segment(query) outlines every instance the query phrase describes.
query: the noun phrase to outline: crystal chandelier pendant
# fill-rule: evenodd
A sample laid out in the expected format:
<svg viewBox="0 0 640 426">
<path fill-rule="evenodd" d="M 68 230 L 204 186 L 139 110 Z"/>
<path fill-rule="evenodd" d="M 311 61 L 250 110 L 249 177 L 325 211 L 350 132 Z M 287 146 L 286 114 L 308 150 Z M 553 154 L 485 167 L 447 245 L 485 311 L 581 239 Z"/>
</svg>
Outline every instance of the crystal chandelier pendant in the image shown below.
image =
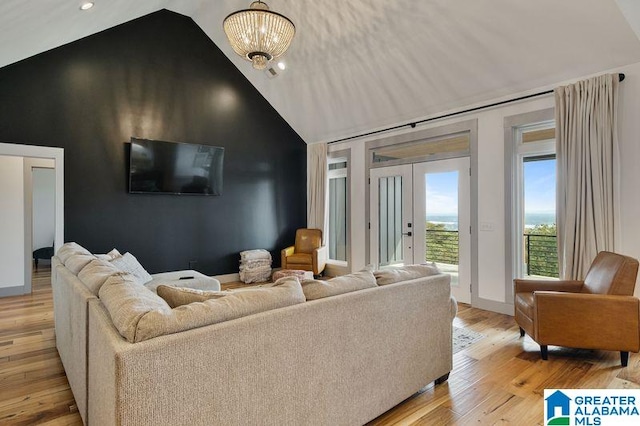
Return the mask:
<svg viewBox="0 0 640 426">
<path fill-rule="evenodd" d="M 289 19 L 278 13 L 270 11 L 266 3 L 259 1 L 253 1 L 249 8 L 235 12 L 227 16 L 223 22 L 224 31 L 234 51 L 239 55 L 252 63 L 253 67 L 260 70 L 265 69 L 270 61 L 279 57 L 287 50 L 295 34 L 295 26 Z"/>
</svg>

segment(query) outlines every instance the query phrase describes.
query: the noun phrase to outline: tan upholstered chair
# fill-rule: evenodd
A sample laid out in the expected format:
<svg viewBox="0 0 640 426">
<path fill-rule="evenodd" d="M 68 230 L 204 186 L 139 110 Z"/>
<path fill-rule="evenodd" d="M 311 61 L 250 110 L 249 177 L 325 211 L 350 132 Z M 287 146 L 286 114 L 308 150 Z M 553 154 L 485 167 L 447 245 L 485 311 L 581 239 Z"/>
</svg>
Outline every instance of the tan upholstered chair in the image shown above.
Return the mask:
<svg viewBox="0 0 640 426">
<path fill-rule="evenodd" d="M 303 228 L 296 231 L 295 245 L 285 248 L 281 252 L 282 269 L 291 269 L 312 271 L 314 275 L 320 275 L 323 271 L 325 267 L 327 259 L 327 247 L 322 245 L 322 231 L 318 229 L 309 229 Z"/>
<path fill-rule="evenodd" d="M 638 261 L 630 257 L 603 251 L 598 254 L 583 281 L 551 281 L 514 279 L 515 319 L 520 328 L 520 333 L 523 337 L 525 332 L 540 345 L 542 359 L 547 359 L 547 346 L 552 345 L 577 348 L 620 351 L 622 367 L 627 365 L 629 352 L 640 352 L 640 304 L 638 298 L 633 297 L 638 268 Z"/>
</svg>

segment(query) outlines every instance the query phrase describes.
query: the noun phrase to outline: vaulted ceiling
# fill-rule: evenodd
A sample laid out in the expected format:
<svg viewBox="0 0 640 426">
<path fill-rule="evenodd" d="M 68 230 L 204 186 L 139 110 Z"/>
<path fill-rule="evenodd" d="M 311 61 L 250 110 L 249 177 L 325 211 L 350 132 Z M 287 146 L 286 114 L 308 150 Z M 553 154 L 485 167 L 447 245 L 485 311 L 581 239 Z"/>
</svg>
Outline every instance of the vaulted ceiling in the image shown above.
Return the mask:
<svg viewBox="0 0 640 426">
<path fill-rule="evenodd" d="M 0 4 L 0 66 L 4 66 L 163 8 L 190 16 L 210 37 L 307 143 L 327 141 L 421 118 L 444 111 L 542 87 L 570 79 L 600 72 L 640 61 L 640 2 L 636 0 L 373 0 L 267 0 L 272 10 L 285 14 L 296 24 L 297 34 L 285 59 L 288 68 L 272 79 L 232 53 L 222 30 L 222 21 L 227 14 L 248 6 L 249 0 L 95 0 L 96 6 L 85 13 L 79 10 L 80 0 L 41 0 L 34 2 L 3 0 Z"/>
</svg>

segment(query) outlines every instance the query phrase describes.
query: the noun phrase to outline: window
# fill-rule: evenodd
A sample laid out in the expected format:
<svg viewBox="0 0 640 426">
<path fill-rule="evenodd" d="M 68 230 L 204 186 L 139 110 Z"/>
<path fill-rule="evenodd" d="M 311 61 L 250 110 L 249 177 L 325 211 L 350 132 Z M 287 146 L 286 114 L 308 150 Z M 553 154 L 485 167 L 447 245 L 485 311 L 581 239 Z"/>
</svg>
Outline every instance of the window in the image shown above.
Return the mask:
<svg viewBox="0 0 640 426">
<path fill-rule="evenodd" d="M 556 169 L 555 146 L 555 131 L 553 122 L 517 127 L 515 156 L 517 181 L 514 187 L 514 213 L 515 265 L 516 277 L 558 278 L 557 236 L 556 229 Z"/>
<path fill-rule="evenodd" d="M 328 235 L 327 242 L 329 250 L 329 260 L 347 263 L 347 250 L 348 204 L 348 164 L 345 158 L 336 159 L 330 158 L 328 166 L 329 195 L 328 206 Z"/>
<path fill-rule="evenodd" d="M 380 163 L 386 163 L 383 165 L 414 163 L 433 160 L 434 156 L 455 157 L 468 155 L 470 148 L 470 137 L 469 132 L 464 132 L 457 134 L 452 134 L 403 143 L 379 147 L 371 150 L 371 160 L 373 164 Z"/>
</svg>

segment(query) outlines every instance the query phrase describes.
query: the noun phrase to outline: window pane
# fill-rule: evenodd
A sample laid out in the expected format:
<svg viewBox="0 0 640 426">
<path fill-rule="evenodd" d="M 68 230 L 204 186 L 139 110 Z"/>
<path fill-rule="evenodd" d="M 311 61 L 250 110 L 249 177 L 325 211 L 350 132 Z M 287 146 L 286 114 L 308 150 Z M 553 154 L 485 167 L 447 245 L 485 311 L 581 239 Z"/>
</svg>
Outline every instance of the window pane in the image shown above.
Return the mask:
<svg viewBox="0 0 640 426">
<path fill-rule="evenodd" d="M 329 258 L 335 260 L 346 261 L 347 225 L 347 213 L 346 209 L 347 203 L 346 195 L 347 195 L 346 187 L 347 181 L 346 177 L 329 178 L 329 237 L 328 241 L 329 247 Z"/>
<path fill-rule="evenodd" d="M 328 165 L 328 169 L 331 170 L 346 169 L 347 167 L 347 162 L 339 162 L 335 163 L 331 163 Z"/>
<path fill-rule="evenodd" d="M 549 277 L 558 277 L 557 239 L 556 226 L 556 160 L 548 156 L 527 158 L 523 164 L 524 182 L 524 255 L 525 273 L 529 275 Z"/>
<path fill-rule="evenodd" d="M 373 151 L 373 162 L 378 163 L 387 161 L 415 159 L 426 157 L 437 154 L 452 153 L 468 153 L 470 145 L 469 133 L 444 138 L 437 138 L 378 148 Z"/>
<path fill-rule="evenodd" d="M 555 128 L 546 128 L 546 129 L 527 131 L 523 131 L 522 136 L 522 142 L 527 143 L 543 141 L 553 139 L 555 139 Z"/>
</svg>

